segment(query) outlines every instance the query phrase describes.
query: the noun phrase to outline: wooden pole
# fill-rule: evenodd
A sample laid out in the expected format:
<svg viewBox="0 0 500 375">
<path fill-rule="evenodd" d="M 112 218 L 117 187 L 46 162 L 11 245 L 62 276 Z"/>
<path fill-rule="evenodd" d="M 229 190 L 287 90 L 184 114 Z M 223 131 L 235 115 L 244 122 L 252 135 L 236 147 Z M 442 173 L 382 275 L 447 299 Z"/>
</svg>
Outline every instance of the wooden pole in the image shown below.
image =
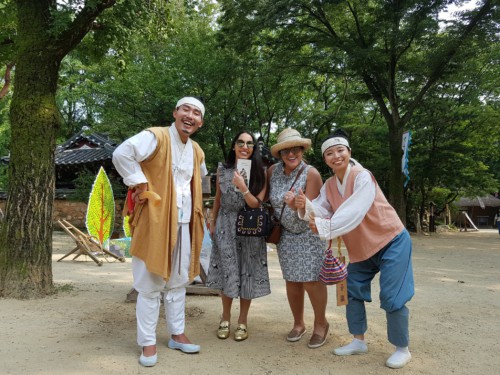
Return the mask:
<svg viewBox="0 0 500 375">
<path fill-rule="evenodd" d="M 345 280 L 335 285 L 336 286 L 336 290 L 337 306 L 343 306 L 348 304 L 347 284 L 347 280 Z M 341 247 L 342 241 L 341 237 L 337 237 L 338 247 L 338 256 L 339 260 L 345 264 L 345 256 L 342 255 L 341 251 Z"/>
</svg>

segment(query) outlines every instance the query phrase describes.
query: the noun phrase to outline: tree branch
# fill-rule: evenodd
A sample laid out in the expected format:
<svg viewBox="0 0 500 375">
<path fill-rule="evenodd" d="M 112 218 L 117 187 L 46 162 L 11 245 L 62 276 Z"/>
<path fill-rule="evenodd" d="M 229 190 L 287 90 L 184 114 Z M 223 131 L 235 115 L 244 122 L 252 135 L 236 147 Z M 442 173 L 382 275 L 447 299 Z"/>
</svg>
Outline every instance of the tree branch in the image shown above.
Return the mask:
<svg viewBox="0 0 500 375">
<path fill-rule="evenodd" d="M 329 23 L 327 18 L 323 10 L 323 8 L 319 7 L 317 8 L 318 12 L 319 13 L 315 13 L 312 8 L 312 6 L 309 6 L 305 4 L 301 4 L 300 6 L 309 13 L 310 16 L 320 22 L 327 29 L 330 34 L 326 33 L 323 31 L 317 28 L 310 25 L 311 28 L 316 30 L 327 35 L 331 36 L 335 39 L 338 39 L 338 35 L 335 31 L 331 24 Z"/>
<path fill-rule="evenodd" d="M 95 20 L 103 11 L 115 5 L 116 0 L 101 0 L 93 7 L 86 5 L 76 17 L 71 24 L 66 30 L 56 37 L 55 48 L 58 56 L 62 58 L 81 42 L 81 41 L 92 28 Z"/>
<path fill-rule="evenodd" d="M 350 2 L 348 1 L 347 3 L 350 11 L 352 15 L 356 25 L 356 28 L 359 38 L 362 47 L 366 49 L 367 45 L 361 29 L 361 27 L 358 16 L 355 10 L 352 6 Z"/>
<path fill-rule="evenodd" d="M 362 74 L 363 80 L 371 94 L 377 103 L 380 109 L 382 114 L 386 121 L 391 131 L 394 123 L 393 118 L 385 102 L 380 90 L 376 85 L 373 78 L 366 72 Z"/>
<path fill-rule="evenodd" d="M 446 53 L 442 57 L 429 76 L 429 78 L 415 98 L 409 105 L 407 111 L 402 119 L 403 123 L 407 122 L 411 117 L 416 108 L 419 106 L 424 96 L 428 91 L 442 76 L 446 67 L 456 54 L 478 24 L 487 14 L 492 9 L 492 0 L 486 0 L 484 4 L 478 12 L 474 15 L 469 23 L 462 32 L 453 42 L 449 43 Z"/>
<path fill-rule="evenodd" d="M 5 81 L 4 85 L 0 91 L 0 99 L 1 99 L 6 96 L 9 90 L 11 80 L 10 76 L 12 68 L 13 68 L 15 64 L 14 60 L 6 65 L 6 69 L 4 77 L 4 81 Z"/>
</svg>

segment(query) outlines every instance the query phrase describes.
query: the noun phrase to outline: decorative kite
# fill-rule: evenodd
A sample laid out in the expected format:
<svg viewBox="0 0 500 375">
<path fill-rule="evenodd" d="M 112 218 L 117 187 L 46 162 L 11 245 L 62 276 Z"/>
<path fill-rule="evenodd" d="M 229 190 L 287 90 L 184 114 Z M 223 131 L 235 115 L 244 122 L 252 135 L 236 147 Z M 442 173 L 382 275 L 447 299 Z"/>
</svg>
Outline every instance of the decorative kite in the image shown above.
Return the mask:
<svg viewBox="0 0 500 375">
<path fill-rule="evenodd" d="M 101 167 L 94 182 L 90 195 L 87 209 L 86 226 L 88 233 L 99 241 L 102 246 L 110 237 L 114 227 L 115 205 L 112 187 L 107 175 L 102 166 Z"/>
</svg>

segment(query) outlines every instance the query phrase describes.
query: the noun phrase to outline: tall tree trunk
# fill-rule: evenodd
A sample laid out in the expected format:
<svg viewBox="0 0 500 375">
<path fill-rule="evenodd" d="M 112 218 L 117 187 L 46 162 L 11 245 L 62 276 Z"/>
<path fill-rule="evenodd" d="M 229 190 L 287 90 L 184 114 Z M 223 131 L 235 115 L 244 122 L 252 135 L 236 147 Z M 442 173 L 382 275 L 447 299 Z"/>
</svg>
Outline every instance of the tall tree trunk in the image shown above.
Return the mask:
<svg viewBox="0 0 500 375">
<path fill-rule="evenodd" d="M 403 153 L 402 149 L 403 127 L 400 119 L 395 119 L 389 126 L 390 166 L 388 193 L 388 199 L 391 203 L 402 221 L 406 225 L 406 204 L 404 194 L 404 177 L 401 166 Z"/>
<path fill-rule="evenodd" d="M 59 69 L 62 59 L 77 45 L 90 30 L 93 23 L 98 15 L 115 4 L 117 0 L 97 0 L 85 3 L 65 29 L 56 34 L 51 24 L 53 15 L 57 12 L 57 0 L 16 0 L 18 24 L 15 89 L 10 109 L 11 131 L 11 155 L 9 167 L 9 194 L 6 206 L 5 220 L 0 230 L 0 297 L 28 298 L 47 295 L 53 291 L 51 260 L 52 255 L 53 203 L 55 188 L 55 175 L 54 156 L 56 135 L 61 122 L 55 99 Z"/>
<path fill-rule="evenodd" d="M 23 23 L 24 14 L 19 20 L 19 41 L 21 45 L 16 61 L 15 89 L 10 109 L 11 133 L 8 198 L 6 205 L 5 220 L 0 232 L 0 297 L 30 298 L 50 294 L 53 288 L 51 261 L 52 254 L 53 204 L 55 185 L 54 157 L 56 132 L 61 123 L 55 100 L 58 74 L 60 60 L 55 58 L 46 46 L 47 14 L 36 6 L 27 6 L 19 5 L 19 11 L 28 12 L 30 23 Z"/>
<path fill-rule="evenodd" d="M 380 87 L 384 87 L 384 81 L 379 79 L 377 83 L 374 78 L 375 74 L 370 74 L 365 71 L 362 76 L 365 83 L 374 100 L 375 100 L 388 127 L 389 131 L 388 137 L 390 157 L 390 164 L 388 194 L 387 198 L 396 211 L 402 221 L 406 226 L 406 204 L 404 194 L 404 177 L 401 165 L 403 153 L 402 146 L 403 133 L 405 122 L 399 115 L 400 111 L 399 105 L 394 90 L 395 84 L 391 84 L 386 91 L 393 93 L 390 96 L 390 110 L 387 104 L 384 95 Z M 390 82 L 394 82 L 394 77 L 392 77 Z"/>
</svg>

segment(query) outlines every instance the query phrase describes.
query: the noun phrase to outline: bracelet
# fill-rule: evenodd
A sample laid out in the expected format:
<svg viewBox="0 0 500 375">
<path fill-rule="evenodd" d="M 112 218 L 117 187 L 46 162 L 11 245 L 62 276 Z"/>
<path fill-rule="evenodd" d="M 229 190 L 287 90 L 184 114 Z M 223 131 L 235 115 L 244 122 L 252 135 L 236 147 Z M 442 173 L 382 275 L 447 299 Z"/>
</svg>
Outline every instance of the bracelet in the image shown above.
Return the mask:
<svg viewBox="0 0 500 375">
<path fill-rule="evenodd" d="M 249 189 L 246 190 L 248 191 L 243 192 L 242 195 L 245 196 L 249 193 Z"/>
</svg>

